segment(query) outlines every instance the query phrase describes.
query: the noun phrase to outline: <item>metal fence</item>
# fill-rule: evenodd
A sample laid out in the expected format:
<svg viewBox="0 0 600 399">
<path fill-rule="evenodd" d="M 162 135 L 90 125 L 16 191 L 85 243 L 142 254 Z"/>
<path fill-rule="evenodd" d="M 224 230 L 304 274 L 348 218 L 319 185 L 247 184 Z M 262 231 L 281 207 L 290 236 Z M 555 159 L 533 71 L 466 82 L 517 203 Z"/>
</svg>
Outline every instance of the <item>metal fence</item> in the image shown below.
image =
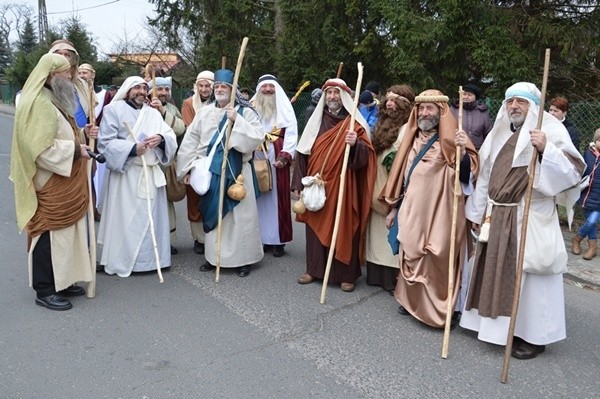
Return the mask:
<svg viewBox="0 0 600 399">
<path fill-rule="evenodd" d="M 570 103 L 569 108 L 568 117 L 578 130 L 581 144 L 580 152 L 584 152 L 589 143 L 593 141 L 593 136 L 596 129 L 600 128 L 600 103 L 582 102 Z M 487 99 L 486 102 L 490 112 L 490 117 L 493 122 L 502 103 L 502 100 L 494 99 Z"/>
</svg>

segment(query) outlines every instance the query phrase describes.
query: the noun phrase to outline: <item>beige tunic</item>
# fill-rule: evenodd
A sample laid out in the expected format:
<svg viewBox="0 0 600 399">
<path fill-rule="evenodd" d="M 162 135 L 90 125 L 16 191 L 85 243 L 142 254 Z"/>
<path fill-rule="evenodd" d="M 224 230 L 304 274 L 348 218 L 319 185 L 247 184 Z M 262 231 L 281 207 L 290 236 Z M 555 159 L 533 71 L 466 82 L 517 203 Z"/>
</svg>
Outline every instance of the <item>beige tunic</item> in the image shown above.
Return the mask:
<svg viewBox="0 0 600 399">
<path fill-rule="evenodd" d="M 87 226 L 86 219 L 84 216 L 75 224 L 66 228 L 50 232 L 50 239 L 53 269 L 55 281 L 55 290 L 60 291 L 79 281 L 91 282 L 92 274 L 87 241 Z M 33 179 L 36 191 L 41 190 L 54 173 L 64 176 L 70 176 L 75 148 L 71 126 L 56 108 L 58 127 L 53 145 L 40 154 L 36 160 L 37 171 Z M 32 239 L 28 257 L 29 275 L 29 283 L 32 287 L 32 253 L 40 237 L 35 235 Z"/>
<path fill-rule="evenodd" d="M 374 264 L 391 267 L 399 269 L 399 261 L 398 256 L 393 254 L 387 239 L 388 231 L 385 220 L 389 210 L 388 206 L 380 201 L 378 199 L 386 183 L 388 176 L 388 172 L 382 162 L 389 153 L 397 151 L 406 129 L 403 124 L 396 141 L 393 145 L 382 153 L 377 156 L 377 172 L 375 184 L 372 197 L 371 211 L 367 228 L 366 249 L 366 260 Z"/>
</svg>

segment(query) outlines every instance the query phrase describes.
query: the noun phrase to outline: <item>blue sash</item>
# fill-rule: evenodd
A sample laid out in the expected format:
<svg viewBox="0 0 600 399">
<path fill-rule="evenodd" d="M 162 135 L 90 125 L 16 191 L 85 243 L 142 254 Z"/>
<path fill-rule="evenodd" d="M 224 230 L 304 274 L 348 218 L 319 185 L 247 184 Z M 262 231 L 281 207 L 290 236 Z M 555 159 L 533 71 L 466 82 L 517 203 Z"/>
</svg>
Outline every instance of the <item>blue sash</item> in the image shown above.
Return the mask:
<svg viewBox="0 0 600 399">
<path fill-rule="evenodd" d="M 402 195 L 403 196 L 409 183 L 411 174 L 418 163 L 423 157 L 428 150 L 438 138 L 439 134 L 436 132 L 428 141 L 424 147 L 422 148 L 413 162 L 405 180 Z M 387 239 L 392 249 L 393 254 L 395 255 L 399 254 L 399 248 L 400 244 L 398 238 L 398 220 L 395 220 L 391 227 L 388 231 Z"/>
<path fill-rule="evenodd" d="M 76 106 L 76 109 L 74 114 L 74 118 L 78 127 L 80 128 L 84 128 L 87 123 L 87 116 L 86 116 L 79 98 L 77 91 L 75 91 L 74 94 Z"/>
<path fill-rule="evenodd" d="M 207 148 L 207 153 L 210 151 L 213 145 L 218 145 L 215 151 L 212 162 L 209 169 L 212 173 L 210 187 L 206 194 L 201 197 L 198 206 L 198 210 L 202 215 L 203 227 L 205 234 L 215 229 L 218 223 L 218 207 L 220 188 L 221 167 L 224 153 L 225 135 L 223 135 L 219 143 L 215 143 L 219 135 L 218 133 L 224 126 L 227 121 L 227 114 L 225 114 L 219 125 L 217 132 L 214 134 Z M 227 156 L 228 164 L 225 169 L 225 183 L 224 187 L 225 191 L 235 182 L 235 178 L 242 172 L 242 154 L 238 151 L 234 149 L 230 149 Z M 223 218 L 236 206 L 240 203 L 232 199 L 227 195 L 223 195 Z M 243 112 L 243 107 L 238 107 L 238 112 L 241 116 Z"/>
</svg>

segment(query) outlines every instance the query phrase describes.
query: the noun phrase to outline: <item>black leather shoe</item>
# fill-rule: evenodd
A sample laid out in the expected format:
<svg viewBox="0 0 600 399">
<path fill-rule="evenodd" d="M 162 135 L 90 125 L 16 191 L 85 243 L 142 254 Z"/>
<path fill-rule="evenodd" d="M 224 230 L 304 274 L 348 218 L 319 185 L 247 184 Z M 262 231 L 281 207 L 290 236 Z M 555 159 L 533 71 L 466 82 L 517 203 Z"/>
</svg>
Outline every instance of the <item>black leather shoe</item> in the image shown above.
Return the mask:
<svg viewBox="0 0 600 399">
<path fill-rule="evenodd" d="M 204 244 L 197 241 L 194 241 L 193 252 L 197 254 L 204 254 L 205 252 L 205 248 Z"/>
<path fill-rule="evenodd" d="M 275 246 L 274 247 L 273 256 L 276 257 L 281 257 L 285 255 L 284 245 L 277 245 Z"/>
<path fill-rule="evenodd" d="M 170 247 L 170 251 L 172 255 L 178 254 L 178 251 L 176 247 L 175 249 L 175 247 L 171 245 Z"/>
<path fill-rule="evenodd" d="M 521 340 L 521 342 L 513 342 L 513 346 L 511 354 L 515 358 L 523 360 L 532 359 L 536 357 L 545 351 L 545 345 L 537 345 L 529 343 L 525 341 Z"/>
<path fill-rule="evenodd" d="M 208 262 L 206 262 L 200 266 L 199 269 L 202 272 L 206 272 L 214 270 L 216 267 L 212 265 Z"/>
<path fill-rule="evenodd" d="M 35 303 L 40 306 L 42 306 L 52 310 L 56 310 L 60 311 L 72 309 L 72 305 L 70 301 L 56 294 L 55 294 L 44 297 L 38 297 L 35 299 Z"/>
<path fill-rule="evenodd" d="M 97 273 L 105 271 L 104 270 L 105 266 L 98 263 L 96 263 L 96 271 Z"/>
<path fill-rule="evenodd" d="M 242 266 L 237 268 L 237 273 L 239 277 L 245 277 L 249 275 L 250 273 L 250 266 L 249 266 L 245 265 L 247 266 Z"/>
<path fill-rule="evenodd" d="M 404 315 L 410 315 L 410 313 L 401 305 L 400 304 L 398 311 L 399 314 Z"/>
<path fill-rule="evenodd" d="M 79 286 L 75 285 L 72 285 L 67 288 L 63 290 L 58 292 L 57 294 L 63 297 L 70 297 L 81 296 L 85 294 L 85 289 Z"/>
</svg>

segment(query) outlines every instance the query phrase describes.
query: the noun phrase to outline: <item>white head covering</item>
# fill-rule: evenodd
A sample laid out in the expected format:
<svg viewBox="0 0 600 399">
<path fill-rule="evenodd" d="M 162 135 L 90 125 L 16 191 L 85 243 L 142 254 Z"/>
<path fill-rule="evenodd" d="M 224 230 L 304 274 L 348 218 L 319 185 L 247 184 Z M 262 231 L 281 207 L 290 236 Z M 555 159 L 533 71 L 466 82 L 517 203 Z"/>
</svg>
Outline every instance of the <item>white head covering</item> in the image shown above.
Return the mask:
<svg viewBox="0 0 600 399">
<path fill-rule="evenodd" d="M 172 88 L 172 77 L 155 77 L 155 81 L 156 87 L 167 87 Z M 152 84 L 152 80 L 151 80 L 147 82 L 150 89 L 153 87 Z"/>
<path fill-rule="evenodd" d="M 142 78 L 138 76 L 131 76 L 126 79 L 117 92 L 114 97 L 112 101 L 125 100 L 130 89 L 135 86 L 143 83 L 147 85 L 147 82 Z"/>
<path fill-rule="evenodd" d="M 526 82 L 517 82 L 505 91 L 505 98 L 499 110 L 493 127 L 479 151 L 480 163 L 480 170 L 489 158 L 495 159 L 507 139 L 512 133 L 506 105 L 514 97 L 525 99 L 529 102 L 529 108 L 518 138 L 514 153 L 512 167 L 528 166 L 531 160 L 533 149 L 530 139 L 529 131 L 536 128 L 540 109 L 541 92 L 534 84 Z M 548 141 L 553 143 L 569 154 L 572 159 L 578 158 L 582 160 L 580 153 L 573 145 L 567 130 L 561 122 L 550 114 L 542 110 L 544 114 L 541 129 L 546 135 Z M 579 196 L 579 187 L 573 189 L 565 190 L 557 200 L 560 205 L 565 205 L 567 209 L 569 224 L 572 219 L 572 207 Z"/>
<path fill-rule="evenodd" d="M 292 105 L 285 92 L 278 82 L 276 77 L 269 74 L 267 74 L 260 77 L 256 88 L 256 92 L 251 101 L 255 100 L 256 96 L 259 95 L 260 88 L 267 83 L 273 84 L 275 87 L 276 111 L 276 124 L 278 128 L 283 128 L 298 124 L 297 122 Z"/>
<path fill-rule="evenodd" d="M 321 125 L 325 103 L 327 89 L 333 87 L 339 90 L 343 106 L 351 115 L 355 108 L 354 102 L 350 95 L 350 89 L 342 79 L 334 78 L 326 81 L 322 89 L 323 93 L 304 129 L 296 150 L 301 153 L 306 155 L 310 155 L 312 147 L 319 131 Z M 371 137 L 368 124 L 358 109 L 355 114 L 355 121 L 361 125 L 365 130 L 368 136 Z"/>
<path fill-rule="evenodd" d="M 78 53 L 71 43 L 69 41 L 65 40 L 58 40 L 53 43 L 53 45 L 48 52 L 49 53 L 53 53 L 57 51 L 58 50 L 68 50 L 72 51 L 76 54 L 78 55 Z"/>
<path fill-rule="evenodd" d="M 192 104 L 196 113 L 202 108 L 202 106 L 207 104 L 207 102 L 203 103 L 197 89 L 197 83 L 200 81 L 205 80 L 210 83 L 212 89 L 214 85 L 214 72 L 207 70 L 200 72 L 197 76 L 193 89 L 194 95 L 193 93 Z"/>
<path fill-rule="evenodd" d="M 95 74 L 96 71 L 93 68 L 90 64 L 86 63 L 79 65 L 78 70 L 87 70 Z"/>
</svg>

